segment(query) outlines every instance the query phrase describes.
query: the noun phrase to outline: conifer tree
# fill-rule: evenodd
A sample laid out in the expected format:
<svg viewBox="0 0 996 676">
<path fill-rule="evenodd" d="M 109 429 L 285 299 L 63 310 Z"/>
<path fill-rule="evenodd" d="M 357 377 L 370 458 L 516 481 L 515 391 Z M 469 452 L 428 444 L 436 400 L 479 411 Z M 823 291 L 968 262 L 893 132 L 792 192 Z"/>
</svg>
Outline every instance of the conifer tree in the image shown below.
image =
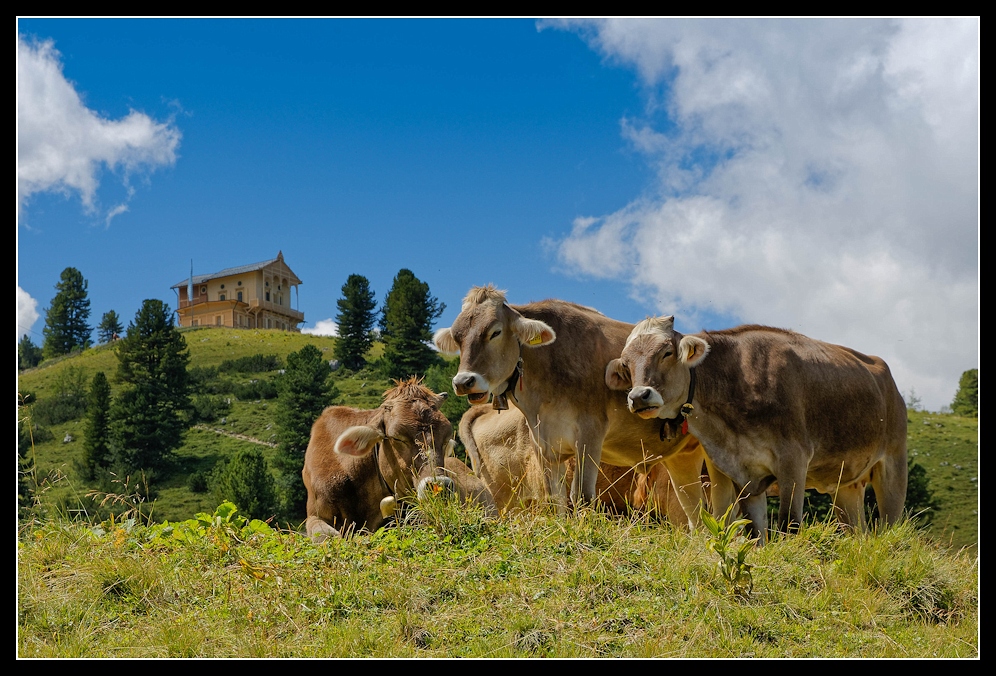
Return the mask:
<svg viewBox="0 0 996 676">
<path fill-rule="evenodd" d="M 274 478 L 262 453 L 258 448 L 241 448 L 229 461 L 218 468 L 214 478 L 214 496 L 220 502 L 227 500 L 236 505 L 240 513 L 250 518 L 265 520 L 275 515 L 278 503 Z"/>
<path fill-rule="evenodd" d="M 957 415 L 978 418 L 978 369 L 972 369 L 964 372 L 961 376 L 959 384 L 959 388 L 951 405 L 952 412 Z"/>
<path fill-rule="evenodd" d="M 119 317 L 113 309 L 104 314 L 98 327 L 98 341 L 101 343 L 108 343 L 116 336 L 120 337 L 123 332 L 123 328 Z"/>
<path fill-rule="evenodd" d="M 428 283 L 420 281 L 409 269 L 401 269 L 396 277 L 384 303 L 381 321 L 382 338 L 384 342 L 384 360 L 386 375 L 394 379 L 404 379 L 414 375 L 423 376 L 429 367 L 441 361 L 438 354 L 428 343 L 432 338 L 432 326 L 444 311 L 445 305 L 429 293 Z"/>
<path fill-rule="evenodd" d="M 87 296 L 87 282 L 78 269 L 66 267 L 61 274 L 59 283 L 55 286 L 57 293 L 46 312 L 46 319 L 43 331 L 44 338 L 43 351 L 45 357 L 49 358 L 66 354 L 78 348 L 84 349 L 89 347 L 92 328 L 88 323 L 90 312 L 90 302 Z"/>
<path fill-rule="evenodd" d="M 110 420 L 113 463 L 116 471 L 129 474 L 143 469 L 148 477 L 171 469 L 174 450 L 179 447 L 188 424 L 187 415 L 191 408 L 187 367 L 190 358 L 184 338 L 174 327 L 170 308 L 160 300 L 149 299 L 144 301 L 125 337 L 118 344 L 117 355 L 119 362 L 117 377 L 125 386 L 111 406 Z"/>
<path fill-rule="evenodd" d="M 109 415 L 111 400 L 111 392 L 109 384 L 103 371 L 99 371 L 93 376 L 87 399 L 87 412 L 86 425 L 83 442 L 83 457 L 76 468 L 82 479 L 89 481 L 95 478 L 99 469 L 106 467 L 109 461 L 109 447 L 108 443 L 109 427 Z"/>
<path fill-rule="evenodd" d="M 364 357 L 374 341 L 371 332 L 376 320 L 374 312 L 376 305 L 375 294 L 370 288 L 369 281 L 361 275 L 351 274 L 342 288 L 342 297 L 337 301 L 338 313 L 336 317 L 338 328 L 338 337 L 334 350 L 334 356 L 347 368 L 354 371 L 362 368 L 366 363 Z"/>
<path fill-rule="evenodd" d="M 42 350 L 34 344 L 26 333 L 18 343 L 18 352 L 19 370 L 25 370 L 38 365 L 42 359 Z"/>
<path fill-rule="evenodd" d="M 331 367 L 318 348 L 310 344 L 287 356 L 285 372 L 277 381 L 278 397 L 276 419 L 278 427 L 277 436 L 279 447 L 274 464 L 280 475 L 278 482 L 282 496 L 285 515 L 289 518 L 304 518 L 306 495 L 301 476 L 312 425 L 326 407 L 334 403 L 339 393 L 331 379 Z"/>
</svg>

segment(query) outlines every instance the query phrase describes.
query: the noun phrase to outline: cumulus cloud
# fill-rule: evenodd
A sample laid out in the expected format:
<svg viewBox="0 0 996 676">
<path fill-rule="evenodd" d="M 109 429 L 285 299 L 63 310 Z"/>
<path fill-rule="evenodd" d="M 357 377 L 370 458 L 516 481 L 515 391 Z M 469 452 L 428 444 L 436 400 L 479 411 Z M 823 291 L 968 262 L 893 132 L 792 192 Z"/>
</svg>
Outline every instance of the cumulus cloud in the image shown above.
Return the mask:
<svg viewBox="0 0 996 676">
<path fill-rule="evenodd" d="M 338 337 L 338 325 L 330 318 L 318 321 L 314 327 L 305 327 L 301 329 L 301 333 L 322 336 Z"/>
<path fill-rule="evenodd" d="M 650 298 L 660 312 L 675 313 L 686 330 L 697 330 L 704 313 L 723 313 L 743 321 L 781 326 L 885 357 L 902 391 L 915 390 L 930 411 L 951 402 L 961 371 L 978 366 L 978 266 L 979 18 L 883 20 L 614 20 L 555 24 L 576 31 L 611 62 L 635 68 L 648 96 L 644 116 L 621 120 L 621 136 L 653 165 L 659 178 L 655 193 L 640 195 L 615 213 L 579 217 L 568 235 L 549 243 L 569 273 L 630 281 L 635 297 Z M 939 341 L 921 340 L 926 331 Z"/>
<path fill-rule="evenodd" d="M 19 342 L 31 329 L 34 324 L 38 319 L 40 315 L 37 308 L 39 303 L 18 285 L 16 294 L 17 306 L 17 315 L 16 319 L 17 333 L 17 342 Z"/>
<path fill-rule="evenodd" d="M 92 214 L 99 211 L 96 197 L 101 169 L 121 170 L 125 186 L 133 174 L 175 164 L 181 133 L 171 122 L 158 122 L 143 113 L 134 110 L 120 120 L 105 119 L 85 106 L 74 85 L 64 75 L 59 53 L 52 41 L 32 42 L 19 35 L 17 41 L 18 215 L 32 194 L 49 191 L 78 195 L 85 209 Z M 125 209 L 124 205 L 116 205 L 105 217 L 106 224 Z"/>
</svg>

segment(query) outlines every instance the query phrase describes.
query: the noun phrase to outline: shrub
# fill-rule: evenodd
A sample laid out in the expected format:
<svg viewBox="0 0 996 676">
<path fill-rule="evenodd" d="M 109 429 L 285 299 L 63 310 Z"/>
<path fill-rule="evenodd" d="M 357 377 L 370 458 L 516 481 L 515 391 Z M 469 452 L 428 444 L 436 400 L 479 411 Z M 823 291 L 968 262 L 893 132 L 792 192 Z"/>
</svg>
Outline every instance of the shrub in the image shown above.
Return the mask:
<svg viewBox="0 0 996 676">
<path fill-rule="evenodd" d="M 266 520 L 275 514 L 277 506 L 275 480 L 261 451 L 256 448 L 242 448 L 229 461 L 220 463 L 213 473 L 213 493 L 219 501 L 230 501 L 237 505 L 240 511 L 252 518 Z"/>
<path fill-rule="evenodd" d="M 218 368 L 219 371 L 225 373 L 237 372 L 242 373 L 258 373 L 278 370 L 284 367 L 278 355 L 272 354 L 266 355 L 257 353 L 256 354 L 222 362 Z"/>
</svg>

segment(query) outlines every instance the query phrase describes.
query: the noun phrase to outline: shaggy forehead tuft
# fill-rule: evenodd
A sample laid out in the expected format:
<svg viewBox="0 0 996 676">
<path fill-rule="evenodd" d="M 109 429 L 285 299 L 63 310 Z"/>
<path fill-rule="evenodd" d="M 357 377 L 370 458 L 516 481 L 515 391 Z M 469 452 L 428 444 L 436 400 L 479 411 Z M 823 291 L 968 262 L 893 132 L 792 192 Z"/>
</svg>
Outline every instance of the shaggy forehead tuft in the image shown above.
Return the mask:
<svg viewBox="0 0 996 676">
<path fill-rule="evenodd" d="M 383 401 L 394 400 L 401 400 L 412 401 L 420 399 L 427 402 L 432 401 L 437 395 L 422 384 L 422 378 L 413 376 L 406 380 L 395 380 L 395 387 L 385 392 L 383 396 Z"/>
<path fill-rule="evenodd" d="M 493 284 L 490 283 L 485 286 L 473 286 L 464 299 L 462 305 L 461 311 L 465 311 L 469 308 L 488 301 L 496 301 L 500 303 L 506 302 L 506 298 L 505 291 L 497 289 Z"/>
<path fill-rule="evenodd" d="M 665 317 L 649 317 L 637 323 L 634 327 L 626 342 L 626 347 L 634 340 L 640 336 L 645 335 L 649 335 L 658 336 L 666 339 L 673 330 L 673 317 L 667 316 Z"/>
</svg>

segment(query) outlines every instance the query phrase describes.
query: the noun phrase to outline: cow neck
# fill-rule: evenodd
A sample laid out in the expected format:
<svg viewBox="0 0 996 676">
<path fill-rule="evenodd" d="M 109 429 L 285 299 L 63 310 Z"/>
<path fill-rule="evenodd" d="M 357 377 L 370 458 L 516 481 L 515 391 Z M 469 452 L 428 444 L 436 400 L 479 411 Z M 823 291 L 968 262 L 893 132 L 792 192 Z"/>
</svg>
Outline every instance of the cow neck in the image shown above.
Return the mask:
<svg viewBox="0 0 996 676">
<path fill-rule="evenodd" d="M 514 402 L 518 401 L 515 395 L 515 388 L 517 383 L 521 391 L 522 386 L 521 379 L 523 368 L 523 360 L 521 354 L 521 344 L 520 347 L 520 354 L 516 366 L 511 375 L 506 381 L 506 389 L 500 394 L 493 395 L 492 404 L 494 410 L 506 410 L 509 408 L 508 403 L 508 397 L 511 397 Z"/>
<path fill-rule="evenodd" d="M 686 401 L 680 408 L 679 415 L 673 418 L 662 420 L 661 426 L 659 432 L 659 437 L 662 442 L 672 439 L 677 435 L 679 431 L 682 436 L 688 434 L 688 428 L 687 417 L 692 413 L 693 409 L 692 401 L 694 396 L 696 381 L 696 371 L 695 367 L 691 367 L 688 393 Z"/>
<path fill-rule="evenodd" d="M 380 455 L 381 443 L 377 443 L 374 448 L 373 453 L 375 468 L 382 487 L 390 496 L 394 497 L 394 492 L 387 482 L 380 468 Z"/>
</svg>

